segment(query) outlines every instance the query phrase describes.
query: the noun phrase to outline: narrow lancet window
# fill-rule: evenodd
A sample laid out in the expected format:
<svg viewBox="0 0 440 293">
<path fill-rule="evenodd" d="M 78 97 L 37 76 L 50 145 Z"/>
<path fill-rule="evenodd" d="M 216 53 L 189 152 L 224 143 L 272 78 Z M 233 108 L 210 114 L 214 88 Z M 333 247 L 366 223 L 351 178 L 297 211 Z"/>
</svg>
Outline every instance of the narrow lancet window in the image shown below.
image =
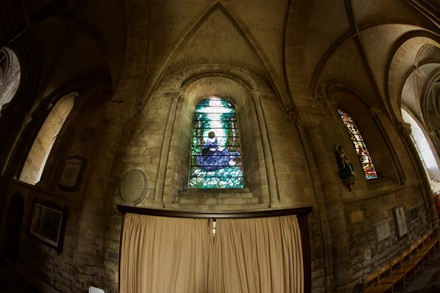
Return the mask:
<svg viewBox="0 0 440 293">
<path fill-rule="evenodd" d="M 343 111 L 338 109 L 339 116 L 340 116 L 349 134 L 356 151 L 364 172 L 366 179 L 374 179 L 378 177 L 371 158 L 368 151 L 365 143 L 359 131 L 350 115 L 349 115 Z"/>
<path fill-rule="evenodd" d="M 52 149 L 54 143 L 59 133 L 74 105 L 74 99 L 78 94 L 74 92 L 65 96 L 58 101 L 52 109 L 42 126 L 31 148 L 22 170 L 19 181 L 34 185 L 40 181 L 47 160 Z"/>
<path fill-rule="evenodd" d="M 236 109 L 232 103 L 225 99 L 215 96 L 210 96 L 197 104 L 194 115 L 194 124 L 192 138 L 192 144 L 190 168 L 189 173 L 189 187 L 205 189 L 212 188 L 244 188 L 239 132 Z"/>
</svg>

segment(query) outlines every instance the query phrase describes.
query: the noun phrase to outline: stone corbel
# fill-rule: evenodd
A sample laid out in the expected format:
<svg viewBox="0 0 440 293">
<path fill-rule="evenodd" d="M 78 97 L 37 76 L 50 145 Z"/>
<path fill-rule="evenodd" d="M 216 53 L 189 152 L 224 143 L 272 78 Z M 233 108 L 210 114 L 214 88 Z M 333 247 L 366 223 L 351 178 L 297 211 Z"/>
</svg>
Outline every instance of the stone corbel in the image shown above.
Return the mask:
<svg viewBox="0 0 440 293">
<path fill-rule="evenodd" d="M 410 135 L 412 131 L 411 124 L 405 122 L 401 122 L 398 126 L 397 130 L 400 135 L 408 136 Z"/>
</svg>

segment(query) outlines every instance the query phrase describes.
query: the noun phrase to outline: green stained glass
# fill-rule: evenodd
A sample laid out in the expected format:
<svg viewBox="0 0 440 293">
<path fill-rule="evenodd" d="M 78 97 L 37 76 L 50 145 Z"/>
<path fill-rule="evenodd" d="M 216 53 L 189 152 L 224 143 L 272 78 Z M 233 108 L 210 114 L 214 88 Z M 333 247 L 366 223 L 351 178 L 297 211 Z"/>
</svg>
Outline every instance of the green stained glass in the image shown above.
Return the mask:
<svg viewBox="0 0 440 293">
<path fill-rule="evenodd" d="M 233 104 L 225 99 L 216 96 L 212 96 L 203 100 L 196 105 L 194 116 L 194 126 L 192 136 L 192 145 L 189 178 L 189 188 L 244 188 L 241 158 L 240 140 L 236 110 Z"/>
<path fill-rule="evenodd" d="M 346 128 L 349 133 L 350 137 L 355 148 L 362 166 L 366 179 L 374 179 L 378 177 L 371 158 L 369 154 L 365 143 L 351 116 L 343 111 L 338 109 L 338 113 L 340 116 Z"/>
</svg>

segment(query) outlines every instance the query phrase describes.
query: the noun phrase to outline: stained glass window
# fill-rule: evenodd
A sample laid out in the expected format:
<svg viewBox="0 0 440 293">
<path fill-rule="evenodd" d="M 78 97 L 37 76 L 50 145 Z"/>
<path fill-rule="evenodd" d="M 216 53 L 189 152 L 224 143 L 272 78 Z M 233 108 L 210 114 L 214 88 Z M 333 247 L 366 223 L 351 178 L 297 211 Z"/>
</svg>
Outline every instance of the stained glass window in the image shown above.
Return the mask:
<svg viewBox="0 0 440 293">
<path fill-rule="evenodd" d="M 198 103 L 195 109 L 194 118 L 194 125 L 192 137 L 192 143 L 191 158 L 189 176 L 189 188 L 244 188 L 239 132 L 236 109 L 232 103 L 225 99 L 215 96 L 211 96 Z"/>
<path fill-rule="evenodd" d="M 378 178 L 377 174 L 370 156 L 365 143 L 359 131 L 350 115 L 349 115 L 343 111 L 338 109 L 338 112 L 346 128 L 349 133 L 350 137 L 355 148 L 359 159 L 361 163 L 366 179 L 373 179 Z"/>
</svg>

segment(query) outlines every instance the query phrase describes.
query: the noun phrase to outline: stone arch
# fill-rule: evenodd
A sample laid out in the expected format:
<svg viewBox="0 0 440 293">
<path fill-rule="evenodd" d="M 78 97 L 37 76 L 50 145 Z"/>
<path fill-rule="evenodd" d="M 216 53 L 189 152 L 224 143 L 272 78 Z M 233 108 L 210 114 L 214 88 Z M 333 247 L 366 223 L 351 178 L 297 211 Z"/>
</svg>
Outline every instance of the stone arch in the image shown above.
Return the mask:
<svg viewBox="0 0 440 293">
<path fill-rule="evenodd" d="M 167 77 L 148 99 L 148 106 L 145 111 L 167 111 L 167 118 L 166 125 L 162 125 L 163 133 L 160 150 L 155 150 L 159 153 L 158 171 L 150 174 L 146 171 L 148 178 L 157 177 L 153 180 L 155 188 L 149 192 L 149 201 L 159 205 L 175 202 L 187 190 L 190 142 L 191 142 L 194 107 L 203 97 L 211 95 L 226 96 L 236 107 L 240 125 L 242 144 L 243 168 L 246 173 L 245 178 L 248 191 L 253 197 L 258 199 L 258 203 L 266 206 L 276 204 L 279 200 L 275 170 L 270 144 L 267 135 L 266 124 L 261 108 L 261 100 L 270 101 L 283 108 L 268 85 L 256 75 L 241 68 L 218 65 L 206 65 L 198 67 L 192 67 Z M 152 110 L 156 104 L 159 110 Z M 169 108 L 164 110 L 164 105 Z"/>
<path fill-rule="evenodd" d="M 72 109 L 74 105 L 74 98 L 78 96 L 78 92 L 71 92 L 71 93 L 64 95 L 61 99 L 57 101 L 55 105 L 51 104 L 49 106 L 50 112 L 39 130 L 37 135 L 28 154 L 28 156 L 22 169 L 19 180 L 31 184 L 36 184 L 40 179 L 47 159 L 57 136 Z"/>
<path fill-rule="evenodd" d="M 19 61 L 15 53 L 10 49 L 6 47 L 0 49 L 0 105 L 0 116 L 1 114 L 1 109 L 9 103 L 14 96 L 16 92 L 19 85 L 21 72 L 20 67 Z"/>
<path fill-rule="evenodd" d="M 424 84 L 421 103 L 421 111 L 424 118 L 428 134 L 429 133 L 439 135 L 440 127 L 440 67 L 440 63 L 439 66 L 434 69 L 429 76 L 429 80 Z M 439 147 L 436 148 L 440 149 Z"/>
<path fill-rule="evenodd" d="M 259 129 L 254 126 L 259 125 L 259 119 L 256 112 L 256 100 L 258 95 L 263 94 L 270 94 L 269 90 L 261 79 L 247 71 L 236 68 L 217 67 L 216 69 L 210 68 L 201 69 L 196 72 L 189 72 L 188 77 L 182 81 L 182 91 L 184 98 L 182 108 L 192 114 L 195 106 L 203 96 L 212 95 L 218 95 L 227 96 L 236 106 L 239 119 L 242 143 L 243 167 L 245 174 L 246 185 L 249 189 L 249 191 L 259 198 L 260 202 L 270 202 L 267 186 L 271 179 L 267 178 L 266 167 L 261 166 L 257 163 L 264 159 L 260 157 L 261 151 L 264 147 L 260 139 Z M 184 126 L 191 128 L 193 123 L 189 121 Z M 256 142 L 251 144 L 245 142 Z M 184 138 L 185 141 L 190 139 Z"/>
<path fill-rule="evenodd" d="M 21 38 L 15 39 L 8 44 L 8 48 L 16 55 L 20 68 L 20 80 L 13 98 L 9 102 L 6 107 L 2 107 L 0 134 L 3 138 L 0 155 L 0 162 L 2 162 L 2 175 L 8 177 L 14 177 L 21 164 L 11 163 L 13 155 L 19 157 L 18 161 L 22 161 L 23 154 L 22 150 L 16 150 L 17 142 L 20 138 L 25 124 L 27 123 L 26 116 L 33 105 L 40 80 L 41 72 L 41 61 L 38 48 L 35 41 L 30 34 L 25 33 Z"/>
<path fill-rule="evenodd" d="M 396 49 L 390 62 L 387 84 L 391 110 L 394 116 L 401 122 L 403 121 L 400 109 L 403 105 L 420 119 L 421 117 L 420 100 L 423 87 L 425 83 L 425 77 L 430 75 L 434 69 L 439 67 L 439 53 L 440 43 L 434 38 L 430 36 L 413 36 L 411 35 L 402 40 L 400 45 Z"/>
<path fill-rule="evenodd" d="M 440 86 L 440 43 L 437 37 L 425 34 L 425 35 L 410 36 L 398 47 L 390 65 L 390 84 L 389 88 L 390 92 L 390 102 L 395 115 L 399 122 L 403 125 L 410 123 L 414 132 L 413 135 L 426 137 L 425 146 L 418 145 L 422 140 L 420 139 L 416 144 L 416 148 L 423 163 L 422 154 L 420 150 L 428 148 L 433 151 L 433 156 L 438 162 L 438 154 L 435 150 L 439 145 L 439 120 L 440 115 L 437 107 L 439 98 Z M 438 189 L 436 181 L 438 178 L 434 171 L 428 171 L 425 164 L 425 171 L 429 174 L 428 178 L 432 188 Z"/>
<path fill-rule="evenodd" d="M 434 194 L 437 194 L 440 190 L 440 186 L 436 183 L 440 181 L 440 174 L 438 154 L 433 146 L 429 135 L 427 135 L 426 130 L 417 118 L 413 116 L 411 112 L 402 107 L 402 117 L 406 123 L 410 124 L 411 130 L 410 135 L 417 151 L 423 166 L 427 174 L 428 180 L 430 182 L 431 188 Z"/>
<path fill-rule="evenodd" d="M 331 110 L 334 115 L 334 119 L 337 120 L 341 130 L 339 132 L 344 139 L 344 149 L 349 150 L 350 158 L 356 158 L 357 156 L 347 132 L 338 115 L 336 109 L 340 109 L 349 114 L 354 120 L 365 142 L 376 169 L 379 179 L 398 182 L 404 177 L 402 168 L 397 157 L 395 156 L 393 147 L 389 141 L 388 135 L 385 130 L 384 125 L 388 124 L 388 120 L 385 114 L 379 109 L 370 107 L 364 100 L 361 95 L 348 86 L 340 84 L 329 84 L 326 89 L 326 96 L 329 98 L 333 105 Z M 357 169 L 361 170 L 361 167 L 357 165 L 358 160 L 356 160 Z"/>
</svg>

